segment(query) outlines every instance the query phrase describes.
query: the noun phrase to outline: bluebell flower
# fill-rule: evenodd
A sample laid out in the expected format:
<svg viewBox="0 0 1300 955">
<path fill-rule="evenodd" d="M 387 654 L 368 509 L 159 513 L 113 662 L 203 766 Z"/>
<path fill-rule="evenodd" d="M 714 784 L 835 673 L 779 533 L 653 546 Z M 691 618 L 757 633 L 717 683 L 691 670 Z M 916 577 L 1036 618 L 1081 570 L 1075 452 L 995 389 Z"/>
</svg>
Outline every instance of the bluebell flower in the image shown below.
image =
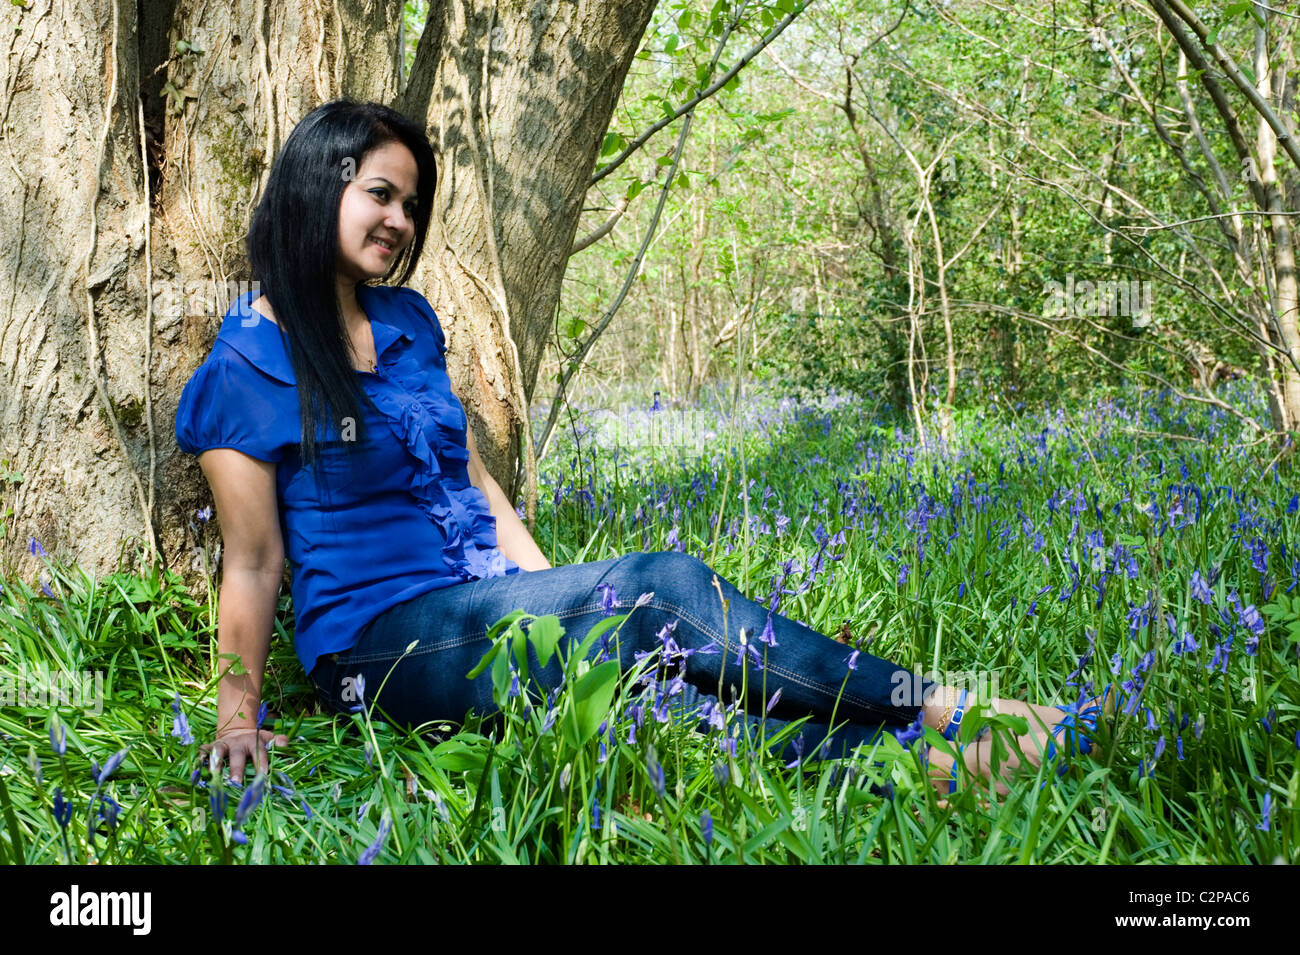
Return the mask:
<svg viewBox="0 0 1300 955">
<path fill-rule="evenodd" d="M 1276 708 L 1270 708 L 1267 714 L 1261 718 L 1261 722 L 1266 733 L 1271 734 L 1277 716 L 1277 712 Z"/>
<path fill-rule="evenodd" d="M 1265 630 L 1265 622 L 1255 606 L 1251 604 L 1244 609 L 1237 608 L 1237 613 L 1240 624 L 1258 636 L 1263 634 Z"/>
<path fill-rule="evenodd" d="M 29 552 L 42 557 L 48 556 L 45 550 L 38 540 L 32 535 L 29 539 Z"/>
<path fill-rule="evenodd" d="M 92 771 L 96 784 L 102 786 L 108 779 L 120 766 L 128 753 L 129 747 L 119 751 L 110 757 L 102 769 L 98 769 L 97 765 L 92 762 Z"/>
<path fill-rule="evenodd" d="M 1264 541 L 1259 537 L 1255 537 L 1251 542 L 1249 546 L 1252 566 L 1261 573 L 1266 573 L 1269 553 L 1268 548 Z"/>
<path fill-rule="evenodd" d="M 710 697 L 705 699 L 701 707 L 700 716 L 712 729 L 721 730 L 725 729 L 724 716 L 724 709 L 718 701 Z"/>
<path fill-rule="evenodd" d="M 1255 827 L 1259 830 L 1266 831 L 1270 831 L 1271 803 L 1271 793 L 1265 793 L 1262 801 L 1261 812 L 1261 822 Z"/>
<path fill-rule="evenodd" d="M 611 585 L 607 583 L 600 583 L 595 588 L 601 592 L 601 608 L 606 616 L 614 615 L 618 607 L 618 596 L 615 588 Z"/>
<path fill-rule="evenodd" d="M 922 720 L 923 712 L 918 712 L 916 719 L 905 728 L 897 733 L 896 737 L 898 741 L 905 749 L 909 749 L 912 743 L 924 737 L 924 728 Z"/>
<path fill-rule="evenodd" d="M 765 715 L 770 714 L 772 710 L 780 699 L 782 691 L 782 688 L 778 687 L 776 691 L 772 694 L 767 703 L 764 712 Z"/>
<path fill-rule="evenodd" d="M 1113 675 L 1118 675 L 1122 667 L 1122 658 L 1120 653 L 1116 652 L 1111 659 L 1111 671 Z"/>
<path fill-rule="evenodd" d="M 1230 649 L 1232 638 L 1230 637 L 1227 641 L 1216 644 L 1212 659 L 1206 667 L 1207 670 L 1213 670 L 1216 666 L 1220 667 L 1220 672 L 1226 673 L 1227 671 Z"/>
<path fill-rule="evenodd" d="M 849 670 L 856 671 L 857 667 L 857 660 L 861 651 L 855 650 L 849 655 L 847 662 L 847 666 Z"/>
<path fill-rule="evenodd" d="M 364 693 L 365 683 L 363 674 L 359 673 L 352 680 L 352 689 L 357 702 L 348 709 L 353 713 L 361 712 L 365 708 Z"/>
<path fill-rule="evenodd" d="M 231 834 L 231 839 L 236 843 L 242 845 L 246 845 L 249 841 L 247 836 L 240 828 L 233 828 Z"/>
<path fill-rule="evenodd" d="M 225 813 L 228 801 L 228 797 L 224 787 L 210 790 L 209 798 L 212 817 L 219 820 L 224 818 Z"/>
<path fill-rule="evenodd" d="M 790 742 L 795 752 L 796 758 L 784 767 L 790 769 L 799 766 L 802 761 L 805 746 L 804 735 L 802 731 Z"/>
<path fill-rule="evenodd" d="M 653 403 L 650 409 L 651 413 L 663 411 L 660 401 L 660 391 L 654 391 Z"/>
<path fill-rule="evenodd" d="M 771 613 L 768 613 L 764 627 L 758 638 L 759 641 L 770 647 L 775 647 L 779 646 L 775 637 L 773 625 L 773 618 Z"/>
<path fill-rule="evenodd" d="M 1146 729 L 1150 731 L 1156 730 L 1158 727 L 1151 709 L 1148 707 L 1145 708 L 1147 719 Z M 1163 737 L 1160 738 L 1163 742 Z"/>
<path fill-rule="evenodd" d="M 725 763 L 719 761 L 714 763 L 712 769 L 715 780 L 719 786 L 725 785 L 728 780 L 730 775 L 728 767 Z"/>
<path fill-rule="evenodd" d="M 755 645 L 748 640 L 745 632 L 742 627 L 739 633 L 739 639 L 737 651 L 736 665 L 742 666 L 747 658 L 753 662 L 756 667 L 761 670 L 763 666 L 762 658 Z"/>
<path fill-rule="evenodd" d="M 1176 737 L 1176 747 L 1178 758 L 1180 761 L 1184 760 L 1183 744 L 1181 734 Z"/>
<path fill-rule="evenodd" d="M 261 802 L 265 792 L 267 779 L 265 773 L 258 773 L 253 781 L 244 792 L 236 809 L 234 817 L 234 825 L 239 828 L 245 819 Z"/>
<path fill-rule="evenodd" d="M 370 845 L 366 848 L 358 859 L 358 865 L 371 865 L 379 854 L 392 826 L 391 814 L 385 810 L 381 817 L 376 836 Z"/>
<path fill-rule="evenodd" d="M 659 762 L 653 746 L 651 746 L 647 755 L 647 772 L 653 786 L 660 798 L 664 797 L 666 789 L 665 773 L 662 766 Z"/>
<path fill-rule="evenodd" d="M 257 715 L 256 724 L 257 729 L 261 729 L 267 716 L 269 707 L 267 703 L 264 701 L 259 704 Z"/>
<path fill-rule="evenodd" d="M 1190 631 L 1185 631 L 1181 639 L 1175 642 L 1172 646 L 1172 653 L 1179 654 L 1194 652 L 1200 648 L 1196 642 L 1193 635 Z"/>
<path fill-rule="evenodd" d="M 660 692 L 657 697 L 652 707 L 652 714 L 656 721 L 662 724 L 668 722 L 670 718 L 669 707 L 671 699 L 667 694 Z"/>
<path fill-rule="evenodd" d="M 901 586 L 906 584 L 909 576 L 909 566 L 906 562 L 901 565 L 897 580 L 897 585 Z"/>
<path fill-rule="evenodd" d="M 110 832 L 115 829 L 121 807 L 109 794 L 100 794 L 98 800 L 99 805 L 96 814 L 95 824 L 91 827 L 88 833 L 89 840 L 93 843 L 95 834 L 107 836 L 108 831 L 99 828 L 99 823 L 103 823 Z"/>
<path fill-rule="evenodd" d="M 192 744 L 194 740 L 186 717 L 181 708 L 179 692 L 176 692 L 173 703 L 174 720 L 171 735 L 179 739 L 186 745 Z"/>
<path fill-rule="evenodd" d="M 1191 594 L 1193 598 L 1208 606 L 1212 604 L 1213 600 L 1213 596 L 1207 583 L 1198 570 L 1194 570 L 1192 574 L 1191 583 Z"/>
<path fill-rule="evenodd" d="M 707 809 L 702 811 L 700 818 L 700 826 L 702 835 L 707 845 L 711 845 L 713 838 L 713 821 L 711 815 Z"/>
<path fill-rule="evenodd" d="M 206 506 L 206 507 L 198 509 L 197 514 L 198 520 L 202 523 L 206 523 L 212 516 L 212 506 Z"/>
<path fill-rule="evenodd" d="M 1160 757 L 1166 749 L 1166 740 L 1163 734 L 1161 735 L 1156 744 L 1153 756 L 1153 762 L 1158 761 Z"/>
<path fill-rule="evenodd" d="M 66 753 L 66 727 L 56 718 L 51 724 L 49 731 L 49 735 L 52 749 L 55 755 L 62 758 Z"/>
<path fill-rule="evenodd" d="M 61 788 L 56 788 L 53 800 L 53 813 L 61 828 L 66 828 L 70 821 L 73 809 L 70 801 L 64 799 Z"/>
</svg>

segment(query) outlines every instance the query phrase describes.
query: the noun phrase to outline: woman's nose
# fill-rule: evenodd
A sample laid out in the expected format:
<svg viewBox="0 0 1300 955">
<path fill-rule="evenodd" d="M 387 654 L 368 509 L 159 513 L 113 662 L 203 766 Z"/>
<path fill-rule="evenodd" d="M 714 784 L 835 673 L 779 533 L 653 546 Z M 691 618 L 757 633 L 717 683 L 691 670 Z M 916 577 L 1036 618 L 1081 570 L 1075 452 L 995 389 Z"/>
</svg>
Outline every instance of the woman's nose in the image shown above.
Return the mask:
<svg viewBox="0 0 1300 955">
<path fill-rule="evenodd" d="M 391 207 L 385 224 L 396 231 L 400 231 L 404 233 L 412 227 L 413 221 L 407 211 L 399 207 L 395 208 Z"/>
</svg>

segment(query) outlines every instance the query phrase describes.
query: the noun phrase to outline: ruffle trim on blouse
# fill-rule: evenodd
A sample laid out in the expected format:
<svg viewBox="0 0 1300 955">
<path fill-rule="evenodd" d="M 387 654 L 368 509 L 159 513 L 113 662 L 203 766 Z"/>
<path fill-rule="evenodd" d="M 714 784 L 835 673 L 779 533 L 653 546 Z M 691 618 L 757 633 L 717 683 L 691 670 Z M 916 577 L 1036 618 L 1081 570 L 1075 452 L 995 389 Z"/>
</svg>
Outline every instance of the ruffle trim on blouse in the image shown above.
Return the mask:
<svg viewBox="0 0 1300 955">
<path fill-rule="evenodd" d="M 418 367 L 412 374 L 402 374 L 403 367 L 416 364 L 409 354 L 400 356 L 385 372 L 415 400 L 405 401 L 387 389 L 377 388 L 371 396 L 409 452 L 419 463 L 412 491 L 422 511 L 443 530 L 447 541 L 442 551 L 447 566 L 467 581 L 502 576 L 520 571 L 518 567 L 508 560 L 496 544 L 495 520 L 482 493 L 471 484 L 453 477 L 449 470 L 461 471 L 469 460 L 461 411 L 442 396 L 420 387 Z"/>
</svg>

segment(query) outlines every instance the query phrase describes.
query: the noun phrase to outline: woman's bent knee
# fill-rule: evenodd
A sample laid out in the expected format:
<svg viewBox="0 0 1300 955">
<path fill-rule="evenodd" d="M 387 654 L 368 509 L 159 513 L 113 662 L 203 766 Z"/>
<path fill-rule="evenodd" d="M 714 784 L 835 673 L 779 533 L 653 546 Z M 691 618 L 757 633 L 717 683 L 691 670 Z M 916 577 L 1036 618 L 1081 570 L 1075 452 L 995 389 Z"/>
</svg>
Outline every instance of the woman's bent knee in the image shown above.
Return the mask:
<svg viewBox="0 0 1300 955">
<path fill-rule="evenodd" d="M 620 593 L 620 599 L 634 599 L 642 593 L 653 591 L 657 594 L 664 595 L 682 588 L 694 592 L 702 581 L 706 583 L 712 579 L 713 571 L 702 560 L 690 554 L 673 551 L 628 554 L 620 559 L 620 575 L 629 591 L 627 595 Z M 629 592 L 636 588 L 635 595 Z"/>
</svg>

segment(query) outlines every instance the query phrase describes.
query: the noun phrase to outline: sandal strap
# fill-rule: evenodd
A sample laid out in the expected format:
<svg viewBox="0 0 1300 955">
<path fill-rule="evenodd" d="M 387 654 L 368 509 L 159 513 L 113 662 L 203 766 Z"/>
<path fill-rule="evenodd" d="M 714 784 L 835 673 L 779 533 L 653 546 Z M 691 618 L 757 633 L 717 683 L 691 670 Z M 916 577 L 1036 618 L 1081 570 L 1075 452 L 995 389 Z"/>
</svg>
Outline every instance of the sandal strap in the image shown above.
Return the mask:
<svg viewBox="0 0 1300 955">
<path fill-rule="evenodd" d="M 941 734 L 945 740 L 951 741 L 955 739 L 959 731 L 961 722 L 963 718 L 968 691 L 964 687 L 961 692 L 956 706 L 948 722 L 943 729 Z"/>
</svg>

